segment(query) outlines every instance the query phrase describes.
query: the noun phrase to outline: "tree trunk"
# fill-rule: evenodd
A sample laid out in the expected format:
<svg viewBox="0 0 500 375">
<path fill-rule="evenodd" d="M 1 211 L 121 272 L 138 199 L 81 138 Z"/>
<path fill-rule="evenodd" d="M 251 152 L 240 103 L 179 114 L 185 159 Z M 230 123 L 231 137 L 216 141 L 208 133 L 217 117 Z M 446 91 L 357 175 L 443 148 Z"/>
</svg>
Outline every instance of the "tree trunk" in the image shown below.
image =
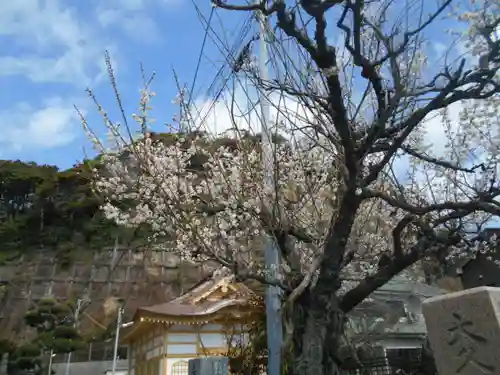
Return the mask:
<svg viewBox="0 0 500 375">
<path fill-rule="evenodd" d="M 293 340 L 295 359 L 292 374 L 297 375 L 340 375 L 340 362 L 338 358 L 339 341 L 343 333 L 345 319 L 337 292 L 341 286 L 341 282 L 339 278 L 346 246 L 360 201 L 356 194 L 355 189 L 351 188 L 344 193 L 337 217 L 332 217 L 325 245 L 324 254 L 319 269 L 319 276 L 315 283 L 296 301 L 301 311 L 295 312 L 293 319 L 300 321 L 294 323 Z"/>
<path fill-rule="evenodd" d="M 319 295 L 312 292 L 307 292 L 298 300 L 294 315 L 293 348 L 293 364 L 287 372 L 287 375 L 340 375 L 340 364 L 337 358 L 339 340 L 343 332 L 344 320 L 344 316 L 339 307 L 339 299 L 334 295 Z"/>
</svg>

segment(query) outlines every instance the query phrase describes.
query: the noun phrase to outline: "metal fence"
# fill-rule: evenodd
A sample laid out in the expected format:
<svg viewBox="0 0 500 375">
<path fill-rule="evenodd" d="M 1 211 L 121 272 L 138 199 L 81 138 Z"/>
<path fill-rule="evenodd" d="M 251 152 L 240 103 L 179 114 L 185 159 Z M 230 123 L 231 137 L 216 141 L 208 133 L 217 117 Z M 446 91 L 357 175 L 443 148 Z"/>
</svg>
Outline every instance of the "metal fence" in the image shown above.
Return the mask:
<svg viewBox="0 0 500 375">
<path fill-rule="evenodd" d="M 359 363 L 344 367 L 342 375 L 435 375 L 434 373 L 430 374 L 423 372 L 422 361 L 421 356 L 417 357 L 413 355 L 413 358 L 403 357 L 397 358 L 385 356 L 383 357 L 373 358 Z"/>
<path fill-rule="evenodd" d="M 91 343 L 87 345 L 84 349 L 78 350 L 72 353 L 71 362 L 111 361 L 113 360 L 114 344 L 113 342 L 104 342 L 102 343 Z M 67 362 L 67 354 L 56 354 L 53 358 L 53 363 Z M 127 347 L 122 346 L 118 348 L 118 359 L 127 359 Z"/>
</svg>

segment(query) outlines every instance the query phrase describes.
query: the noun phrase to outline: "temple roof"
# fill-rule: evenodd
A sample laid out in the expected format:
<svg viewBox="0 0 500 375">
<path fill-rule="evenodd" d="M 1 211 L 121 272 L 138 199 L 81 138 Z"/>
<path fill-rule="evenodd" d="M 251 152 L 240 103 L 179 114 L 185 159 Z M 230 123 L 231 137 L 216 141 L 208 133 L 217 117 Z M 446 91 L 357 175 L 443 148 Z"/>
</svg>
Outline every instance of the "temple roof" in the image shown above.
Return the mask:
<svg viewBox="0 0 500 375">
<path fill-rule="evenodd" d="M 244 306 L 248 304 L 248 299 L 255 294 L 248 287 L 241 283 L 236 282 L 233 274 L 225 267 L 214 272 L 211 277 L 203 281 L 196 285 L 185 294 L 168 302 L 160 304 L 138 308 L 136 315 L 174 316 L 181 317 L 193 317 L 213 314 L 224 308 L 232 306 Z"/>
</svg>

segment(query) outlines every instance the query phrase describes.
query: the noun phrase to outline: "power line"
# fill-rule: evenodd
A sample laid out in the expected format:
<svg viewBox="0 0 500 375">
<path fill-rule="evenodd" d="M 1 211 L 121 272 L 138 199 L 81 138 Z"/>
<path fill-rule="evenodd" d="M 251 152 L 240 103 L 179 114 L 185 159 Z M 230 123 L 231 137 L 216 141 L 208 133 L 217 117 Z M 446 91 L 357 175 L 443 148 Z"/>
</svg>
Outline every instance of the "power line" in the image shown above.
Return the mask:
<svg viewBox="0 0 500 375">
<path fill-rule="evenodd" d="M 199 18 L 201 22 L 205 24 L 206 28 L 210 31 L 209 37 L 222 55 L 224 56 L 224 63 L 219 70 L 211 84 L 205 95 L 208 96 L 216 84 L 221 78 L 223 70 L 227 68 L 229 65 L 234 64 L 236 52 L 241 49 L 245 38 L 248 34 L 251 24 L 252 16 L 247 16 L 240 28 L 238 36 L 236 37 L 232 47 L 226 46 L 226 43 L 222 40 L 217 32 L 213 28 L 202 13 L 197 5 L 193 2 Z M 218 17 L 217 13 L 214 14 Z"/>
<path fill-rule="evenodd" d="M 226 44 L 219 36 L 200 11 L 198 7 L 194 4 L 199 16 L 201 22 L 205 23 L 207 30 L 210 30 L 209 36 L 221 53 L 225 56 L 223 65 L 218 69 L 217 73 L 206 91 L 205 96 L 211 96 L 212 99 L 209 107 L 204 115 L 196 108 L 193 109 L 198 112 L 196 118 L 192 119 L 193 123 L 205 124 L 204 123 L 222 94 L 227 87 L 227 84 L 231 78 L 236 76 L 236 72 L 234 68 L 242 51 L 251 41 L 256 39 L 255 36 L 251 38 L 250 42 L 244 43 L 249 34 L 252 24 L 253 15 L 247 16 L 240 28 L 238 35 L 235 39 L 231 47 L 225 45 Z M 187 108 L 191 112 L 192 108 Z"/>
<path fill-rule="evenodd" d="M 197 79 L 201 62 L 205 47 L 207 38 L 209 33 L 208 31 L 210 26 L 211 21 L 216 7 L 212 7 L 211 10 L 207 24 L 205 28 L 202 44 L 198 58 L 196 67 L 191 88 L 189 92 L 189 98 L 187 106 L 189 108 L 193 96 L 192 95 Z"/>
</svg>

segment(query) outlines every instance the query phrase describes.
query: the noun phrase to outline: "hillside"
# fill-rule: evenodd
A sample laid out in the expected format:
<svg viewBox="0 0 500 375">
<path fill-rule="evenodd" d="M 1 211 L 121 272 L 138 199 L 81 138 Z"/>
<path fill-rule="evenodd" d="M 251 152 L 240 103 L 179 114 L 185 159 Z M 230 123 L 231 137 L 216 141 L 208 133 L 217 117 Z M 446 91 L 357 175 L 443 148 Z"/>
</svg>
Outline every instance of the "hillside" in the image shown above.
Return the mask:
<svg viewBox="0 0 500 375">
<path fill-rule="evenodd" d="M 24 312 L 38 299 L 49 294 L 62 299 L 77 298 L 88 294 L 91 302 L 80 318 L 82 329 L 87 338 L 99 341 L 109 336 L 115 316 L 117 298 L 125 301 L 125 319 L 129 318 L 138 306 L 162 302 L 177 295 L 204 276 L 205 272 L 191 265 L 181 264 L 174 255 L 148 250 L 145 257 L 147 231 L 142 229 L 133 231 L 117 227 L 103 217 L 99 210 L 99 199 L 93 194 L 90 184 L 90 168 L 96 166 L 96 161 L 86 161 L 68 170 L 60 171 L 54 166 L 5 160 L 0 163 L 0 336 L 20 338 L 26 335 L 23 319 Z"/>
</svg>

